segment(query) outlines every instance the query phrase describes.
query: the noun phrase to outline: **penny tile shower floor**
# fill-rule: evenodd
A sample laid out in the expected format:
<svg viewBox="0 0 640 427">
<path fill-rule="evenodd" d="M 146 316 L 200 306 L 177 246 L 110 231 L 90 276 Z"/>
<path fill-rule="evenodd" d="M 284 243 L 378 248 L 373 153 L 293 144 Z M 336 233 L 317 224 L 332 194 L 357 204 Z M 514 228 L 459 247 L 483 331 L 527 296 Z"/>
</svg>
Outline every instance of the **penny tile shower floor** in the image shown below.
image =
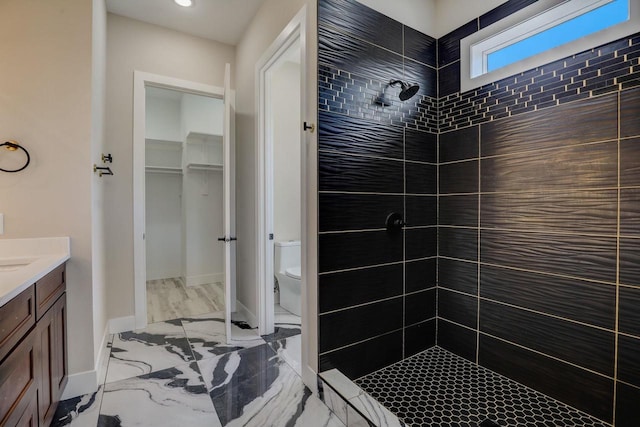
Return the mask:
<svg viewBox="0 0 640 427">
<path fill-rule="evenodd" d="M 610 425 L 494 372 L 476 365 L 439 347 L 435 347 L 359 379 L 355 382 L 410 427 L 476 427 L 488 419 L 500 426 L 527 427 L 606 427 Z"/>
</svg>

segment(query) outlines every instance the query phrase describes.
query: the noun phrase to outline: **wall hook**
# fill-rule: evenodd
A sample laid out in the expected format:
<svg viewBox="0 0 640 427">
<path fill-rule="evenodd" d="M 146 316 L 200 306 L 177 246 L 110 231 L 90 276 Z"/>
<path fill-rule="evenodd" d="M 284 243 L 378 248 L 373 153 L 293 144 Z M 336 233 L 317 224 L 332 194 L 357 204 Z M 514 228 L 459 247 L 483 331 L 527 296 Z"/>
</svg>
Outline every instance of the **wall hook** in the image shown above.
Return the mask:
<svg viewBox="0 0 640 427">
<path fill-rule="evenodd" d="M 106 155 L 103 153 L 101 157 L 103 163 L 112 163 L 113 161 L 112 155 L 110 153 Z"/>
<path fill-rule="evenodd" d="M 30 163 L 30 156 L 29 152 L 16 141 L 10 140 L 0 144 L 0 147 L 5 146 L 7 150 L 12 152 L 20 150 L 24 152 L 26 156 L 26 161 L 24 165 L 20 168 L 11 170 L 7 169 L 0 168 L 0 171 L 5 172 L 12 173 L 19 172 L 25 169 Z"/>
<path fill-rule="evenodd" d="M 304 122 L 303 126 L 303 130 L 305 131 L 309 130 L 312 133 L 314 133 L 315 129 L 315 124 L 307 124 L 307 122 Z"/>
<path fill-rule="evenodd" d="M 104 175 L 114 175 L 112 171 L 109 167 L 98 167 L 95 163 L 93 166 L 93 170 L 95 174 L 96 172 L 100 175 L 98 176 L 101 177 Z"/>
</svg>

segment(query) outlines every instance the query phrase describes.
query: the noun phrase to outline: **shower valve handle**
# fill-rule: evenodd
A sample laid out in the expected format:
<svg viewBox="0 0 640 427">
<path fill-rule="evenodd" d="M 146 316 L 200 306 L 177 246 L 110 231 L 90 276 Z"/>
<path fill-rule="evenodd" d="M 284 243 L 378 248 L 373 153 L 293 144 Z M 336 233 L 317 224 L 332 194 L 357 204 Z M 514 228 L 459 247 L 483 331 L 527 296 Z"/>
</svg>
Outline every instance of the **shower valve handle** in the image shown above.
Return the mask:
<svg viewBox="0 0 640 427">
<path fill-rule="evenodd" d="M 406 223 L 403 219 L 401 214 L 396 212 L 393 212 L 388 215 L 385 222 L 387 230 L 398 230 L 403 228 L 406 224 Z"/>
</svg>

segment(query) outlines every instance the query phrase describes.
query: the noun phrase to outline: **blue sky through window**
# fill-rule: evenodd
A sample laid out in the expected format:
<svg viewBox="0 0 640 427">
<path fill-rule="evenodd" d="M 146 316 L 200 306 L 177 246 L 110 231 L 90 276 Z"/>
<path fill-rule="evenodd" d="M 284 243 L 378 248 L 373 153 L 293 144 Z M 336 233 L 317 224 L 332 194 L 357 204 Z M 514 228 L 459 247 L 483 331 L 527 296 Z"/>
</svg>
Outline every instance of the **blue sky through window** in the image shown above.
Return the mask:
<svg viewBox="0 0 640 427">
<path fill-rule="evenodd" d="M 505 47 L 488 55 L 487 67 L 489 72 L 537 54 L 599 31 L 625 21 L 629 19 L 629 0 L 614 0 L 614 1 L 523 40 Z"/>
</svg>

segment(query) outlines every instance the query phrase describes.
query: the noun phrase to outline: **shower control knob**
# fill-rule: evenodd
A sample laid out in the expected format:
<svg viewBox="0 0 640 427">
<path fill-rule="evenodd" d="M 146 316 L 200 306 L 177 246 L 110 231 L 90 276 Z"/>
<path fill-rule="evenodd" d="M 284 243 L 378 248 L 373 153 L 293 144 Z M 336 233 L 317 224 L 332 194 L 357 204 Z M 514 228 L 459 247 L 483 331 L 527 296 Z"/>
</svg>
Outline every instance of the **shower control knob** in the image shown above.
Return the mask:
<svg viewBox="0 0 640 427">
<path fill-rule="evenodd" d="M 401 214 L 396 212 L 393 212 L 388 215 L 386 219 L 386 227 L 389 231 L 402 229 L 406 224 L 404 220 L 403 219 Z"/>
</svg>

